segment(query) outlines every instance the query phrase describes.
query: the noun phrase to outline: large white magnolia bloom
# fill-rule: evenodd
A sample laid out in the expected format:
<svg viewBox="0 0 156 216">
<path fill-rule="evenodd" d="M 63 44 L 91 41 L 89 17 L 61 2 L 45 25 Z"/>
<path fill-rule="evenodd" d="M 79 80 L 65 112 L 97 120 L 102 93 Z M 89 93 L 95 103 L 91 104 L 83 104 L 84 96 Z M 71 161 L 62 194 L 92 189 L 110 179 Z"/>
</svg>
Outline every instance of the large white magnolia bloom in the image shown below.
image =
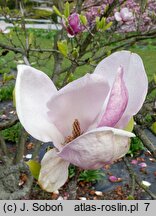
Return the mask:
<svg viewBox="0 0 156 216">
<path fill-rule="evenodd" d="M 65 183 L 68 177 L 68 167 L 70 163 L 75 165 L 84 169 L 97 169 L 103 167 L 105 164 L 110 163 L 126 154 L 129 148 L 129 139 L 135 135 L 131 133 L 123 130 L 133 115 L 139 111 L 145 99 L 148 83 L 147 78 L 141 58 L 136 54 L 126 51 L 121 51 L 115 53 L 101 61 L 97 66 L 93 74 L 87 74 L 83 77 L 76 80 L 68 84 L 58 91 L 54 84 L 46 74 L 29 66 L 23 65 L 18 65 L 18 73 L 15 90 L 16 92 L 16 103 L 17 113 L 20 120 L 25 129 L 34 137 L 44 142 L 53 141 L 55 148 L 47 152 L 41 162 L 41 169 L 39 177 L 39 183 L 43 189 L 51 192 L 56 190 Z"/>
</svg>

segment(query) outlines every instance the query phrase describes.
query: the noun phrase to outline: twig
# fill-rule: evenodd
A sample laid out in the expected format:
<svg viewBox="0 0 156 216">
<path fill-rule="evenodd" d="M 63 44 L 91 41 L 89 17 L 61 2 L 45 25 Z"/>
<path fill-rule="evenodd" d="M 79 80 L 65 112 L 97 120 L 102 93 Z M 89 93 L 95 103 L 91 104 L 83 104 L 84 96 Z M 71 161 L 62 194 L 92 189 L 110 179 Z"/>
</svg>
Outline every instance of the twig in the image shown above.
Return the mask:
<svg viewBox="0 0 156 216">
<path fill-rule="evenodd" d="M 41 53 L 46 52 L 55 53 L 59 53 L 60 55 L 60 52 L 56 49 L 47 49 L 37 48 L 39 49 L 35 48 L 30 48 L 29 51 L 32 52 L 40 52 Z"/>
<path fill-rule="evenodd" d="M 34 152 L 33 150 L 32 159 L 34 160 L 38 159 L 38 155 L 41 145 L 42 142 L 38 140 L 36 140 L 35 143 Z"/>
<path fill-rule="evenodd" d="M 0 131 L 0 145 L 3 153 L 7 156 L 8 154 L 8 152 L 6 144 L 4 139 Z"/>
<path fill-rule="evenodd" d="M 143 143 L 145 147 L 149 150 L 155 159 L 156 159 L 156 149 L 153 144 L 148 138 L 145 133 L 144 130 L 142 130 L 141 126 L 137 125 L 134 126 L 134 131 L 135 133 L 140 139 Z"/>
<path fill-rule="evenodd" d="M 84 0 L 77 0 L 76 5 L 76 9 L 77 13 L 81 13 L 82 5 Z"/>
<path fill-rule="evenodd" d="M 20 137 L 19 135 L 19 139 L 17 145 L 17 149 L 16 154 L 14 160 L 14 164 L 16 164 L 20 162 L 23 158 L 24 152 L 25 143 L 27 138 L 27 134 L 23 127 L 22 126 Z"/>
<path fill-rule="evenodd" d="M 62 55 L 58 52 L 54 52 L 53 54 L 54 60 L 54 65 L 53 72 L 51 77 L 54 83 L 56 83 L 56 82 L 61 70 L 61 67 L 63 59 Z M 63 33 L 64 32 L 60 31 L 54 36 L 54 42 L 53 49 L 56 50 L 58 49 L 57 44 L 58 40 L 62 38 Z"/>
<path fill-rule="evenodd" d="M 80 173 L 80 169 L 77 167 L 75 167 L 75 171 L 76 173 L 74 177 L 69 181 L 68 186 L 69 195 L 68 200 L 75 200 L 76 199 L 77 191 L 77 186 L 78 178 Z"/>
<path fill-rule="evenodd" d="M 19 53 L 24 54 L 24 51 L 20 48 L 18 48 L 6 45 L 7 44 L 0 43 L 0 47 L 4 49 L 12 51 L 16 53 Z"/>
<path fill-rule="evenodd" d="M 135 191 L 135 176 L 133 170 L 131 168 L 129 163 L 128 162 L 127 158 L 125 157 L 124 156 L 123 160 L 129 172 L 129 174 L 131 178 L 131 189 L 130 196 L 132 196 L 133 198 Z"/>
<path fill-rule="evenodd" d="M 8 122 L 2 123 L 0 125 L 0 131 L 3 130 L 4 130 L 13 126 L 19 121 L 17 117 L 15 117 L 15 118 Z"/>
</svg>

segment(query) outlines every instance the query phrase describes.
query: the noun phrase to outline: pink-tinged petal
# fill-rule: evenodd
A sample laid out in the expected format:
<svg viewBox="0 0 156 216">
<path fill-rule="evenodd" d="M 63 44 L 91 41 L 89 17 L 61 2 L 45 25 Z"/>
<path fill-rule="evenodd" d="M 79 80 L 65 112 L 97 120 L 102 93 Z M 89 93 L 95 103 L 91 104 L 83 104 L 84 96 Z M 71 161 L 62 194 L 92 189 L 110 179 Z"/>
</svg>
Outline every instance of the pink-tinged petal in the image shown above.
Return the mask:
<svg viewBox="0 0 156 216">
<path fill-rule="evenodd" d="M 119 12 L 115 12 L 114 16 L 117 22 L 118 21 L 119 23 L 119 21 L 123 21 L 122 20 L 121 16 Z"/>
<path fill-rule="evenodd" d="M 140 109 L 142 106 L 146 96 L 148 87 L 148 82 L 147 77 L 142 60 L 137 54 L 132 53 L 128 51 L 120 51 L 115 53 L 114 53 L 99 63 L 96 68 L 94 73 L 98 74 L 103 75 L 110 85 L 111 86 L 112 86 L 116 76 L 116 72 L 119 67 L 122 66 L 124 70 L 124 74 L 123 78 L 125 82 L 125 85 L 128 90 L 128 97 L 129 95 L 127 107 L 123 115 L 117 124 L 116 127 L 123 128 L 127 125 L 131 117 L 137 113 Z"/>
<path fill-rule="evenodd" d="M 79 15 L 76 13 L 74 13 L 70 15 L 68 19 L 69 24 L 69 28 L 70 30 L 69 32 L 72 36 L 74 33 L 74 35 L 80 32 L 81 31 L 80 20 Z"/>
<path fill-rule="evenodd" d="M 136 165 L 138 162 L 137 160 L 132 160 L 131 163 L 132 164 Z"/>
<path fill-rule="evenodd" d="M 132 20 L 133 16 L 132 12 L 130 12 L 128 8 L 122 8 L 120 12 L 121 17 L 123 21 L 126 21 L 124 22 Z"/>
<path fill-rule="evenodd" d="M 147 167 L 147 164 L 143 162 L 138 164 L 141 168 L 143 168 Z"/>
<path fill-rule="evenodd" d="M 116 77 L 111 90 L 109 100 L 105 111 L 101 118 L 99 123 L 98 126 L 99 127 L 105 126 L 114 127 L 118 121 L 119 121 L 125 110 L 128 102 L 128 94 L 127 89 L 124 82 L 123 77 L 123 68 L 121 67 L 119 67 Z"/>
<path fill-rule="evenodd" d="M 34 137 L 39 140 L 46 142 L 53 141 L 56 147 L 60 149 L 61 145 L 60 143 L 63 141 L 63 137 L 54 124 L 50 123 L 47 119 L 47 113 L 48 109 L 46 104 L 49 99 L 57 93 L 56 88 L 50 78 L 42 72 L 29 66 L 23 65 L 18 65 L 18 72 L 15 89 L 16 103 L 16 108 L 19 119 L 26 131 Z"/>
<path fill-rule="evenodd" d="M 65 146 L 62 150 L 58 155 L 64 159 L 75 165 L 84 169 L 98 169 L 109 163 L 111 163 L 115 160 L 125 155 L 127 152 L 129 148 L 129 138 L 135 136 L 134 134 L 122 130 L 106 127 L 102 127 L 88 132 L 82 135 Z"/>
<path fill-rule="evenodd" d="M 94 74 L 87 74 L 87 75 L 70 83 L 60 90 L 56 96 L 52 97 L 48 104 L 49 110 L 48 115 L 51 120 L 61 132 L 65 137 L 72 134 L 72 125 L 75 119 L 78 119 L 81 128 L 81 132 L 85 132 L 92 123 L 97 117 L 101 110 L 101 108 L 105 100 L 109 90 L 109 87 L 102 76 Z"/>
<path fill-rule="evenodd" d="M 72 38 L 73 37 L 77 34 L 83 30 L 83 27 L 80 22 L 79 14 L 75 13 L 71 14 L 68 18 L 68 24 L 63 18 L 62 22 L 63 26 L 64 26 L 68 33 L 68 37 Z"/>
<path fill-rule="evenodd" d="M 52 149 L 47 152 L 41 162 L 41 168 L 39 176 L 38 182 L 42 189 L 47 191 L 49 192 L 53 192 L 57 190 L 63 185 L 64 185 L 68 178 L 68 170 L 69 162 L 65 161 L 59 157 L 57 155 L 56 149 Z"/>
<path fill-rule="evenodd" d="M 115 176 L 109 176 L 109 181 L 113 182 L 117 182 L 118 180 L 119 179 Z"/>
</svg>

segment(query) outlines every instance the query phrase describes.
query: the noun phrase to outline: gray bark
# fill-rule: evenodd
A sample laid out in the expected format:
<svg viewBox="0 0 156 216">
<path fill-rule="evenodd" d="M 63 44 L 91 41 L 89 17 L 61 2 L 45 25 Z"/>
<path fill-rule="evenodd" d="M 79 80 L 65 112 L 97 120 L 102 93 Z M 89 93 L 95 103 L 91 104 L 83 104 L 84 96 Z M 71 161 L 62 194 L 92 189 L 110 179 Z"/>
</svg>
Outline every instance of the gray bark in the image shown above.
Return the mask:
<svg viewBox="0 0 156 216">
<path fill-rule="evenodd" d="M 20 164 L 15 165 L 11 165 L 11 160 L 10 162 L 8 158 L 2 158 L 5 160 L 1 161 L 0 168 L 0 200 L 10 200 L 15 199 L 13 200 L 21 199 L 29 193 L 32 183 L 32 179 L 28 166 L 23 162 L 18 163 Z M 27 180 L 23 186 L 19 186 L 20 177 L 22 173 L 26 174 L 27 178 Z"/>
</svg>

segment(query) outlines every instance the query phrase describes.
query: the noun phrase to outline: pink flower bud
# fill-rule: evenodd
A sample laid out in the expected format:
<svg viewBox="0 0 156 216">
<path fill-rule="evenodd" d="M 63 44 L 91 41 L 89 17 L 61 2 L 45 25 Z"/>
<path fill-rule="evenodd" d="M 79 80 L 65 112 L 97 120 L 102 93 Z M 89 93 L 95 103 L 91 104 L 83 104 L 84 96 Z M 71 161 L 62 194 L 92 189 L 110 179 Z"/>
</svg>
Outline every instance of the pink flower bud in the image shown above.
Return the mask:
<svg viewBox="0 0 156 216">
<path fill-rule="evenodd" d="M 79 33 L 83 30 L 83 27 L 80 22 L 79 14 L 75 13 L 71 14 L 68 18 L 68 25 L 65 25 L 65 27 L 70 37 L 73 37 Z"/>
</svg>

